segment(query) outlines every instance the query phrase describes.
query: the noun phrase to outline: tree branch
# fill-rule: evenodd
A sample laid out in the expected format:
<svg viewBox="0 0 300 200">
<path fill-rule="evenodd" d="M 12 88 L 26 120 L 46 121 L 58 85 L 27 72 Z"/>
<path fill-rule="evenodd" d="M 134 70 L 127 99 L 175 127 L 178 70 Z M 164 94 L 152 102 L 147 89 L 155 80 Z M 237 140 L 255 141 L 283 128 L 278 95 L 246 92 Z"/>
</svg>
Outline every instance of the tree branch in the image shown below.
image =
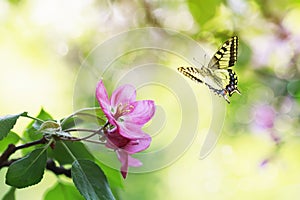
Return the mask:
<svg viewBox="0 0 300 200">
<path fill-rule="evenodd" d="M 21 146 L 16 146 L 13 144 L 9 144 L 7 148 L 4 152 L 0 157 L 0 169 L 4 167 L 8 167 L 13 163 L 22 158 L 8 160 L 10 156 L 16 152 L 18 150 L 40 144 L 45 144 L 49 141 L 44 137 L 39 140 L 20 145 Z M 59 166 L 61 167 L 56 166 L 55 162 L 54 161 L 49 159 L 47 162 L 46 169 L 50 170 L 51 171 L 57 175 L 62 175 L 62 174 L 70 178 L 71 178 L 71 170 L 69 169 L 64 169 L 66 168 Z"/>
<path fill-rule="evenodd" d="M 0 157 L 0 170 L 2 167 L 9 166 L 14 162 L 18 159 L 13 159 L 9 161 L 8 160 L 10 156 L 18 150 L 25 148 L 26 148 L 39 144 L 45 144 L 49 141 L 44 137 L 39 140 L 38 140 L 24 144 L 19 146 L 15 146 L 14 144 L 9 144 L 7 148 L 4 152 Z"/>
<path fill-rule="evenodd" d="M 71 178 L 71 169 L 65 169 L 64 167 L 60 166 L 61 167 L 56 166 L 55 162 L 51 159 L 49 159 L 48 161 L 47 159 L 47 164 L 46 169 L 50 170 L 51 171 L 55 174 L 58 175 L 62 175 L 62 174 L 70 178 Z"/>
</svg>

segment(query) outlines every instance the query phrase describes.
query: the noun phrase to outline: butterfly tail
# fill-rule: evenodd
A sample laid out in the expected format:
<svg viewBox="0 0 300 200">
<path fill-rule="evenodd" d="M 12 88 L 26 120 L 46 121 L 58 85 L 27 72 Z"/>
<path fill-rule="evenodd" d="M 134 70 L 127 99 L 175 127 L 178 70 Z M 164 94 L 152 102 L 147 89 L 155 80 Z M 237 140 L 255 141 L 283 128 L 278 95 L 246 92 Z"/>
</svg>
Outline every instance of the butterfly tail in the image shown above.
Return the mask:
<svg viewBox="0 0 300 200">
<path fill-rule="evenodd" d="M 210 89 L 215 93 L 220 96 L 221 96 L 226 100 L 229 105 L 230 103 L 230 101 L 227 95 L 228 93 L 228 91 L 224 89 L 216 89 L 210 85 L 208 84 L 206 84 L 209 88 Z"/>
</svg>

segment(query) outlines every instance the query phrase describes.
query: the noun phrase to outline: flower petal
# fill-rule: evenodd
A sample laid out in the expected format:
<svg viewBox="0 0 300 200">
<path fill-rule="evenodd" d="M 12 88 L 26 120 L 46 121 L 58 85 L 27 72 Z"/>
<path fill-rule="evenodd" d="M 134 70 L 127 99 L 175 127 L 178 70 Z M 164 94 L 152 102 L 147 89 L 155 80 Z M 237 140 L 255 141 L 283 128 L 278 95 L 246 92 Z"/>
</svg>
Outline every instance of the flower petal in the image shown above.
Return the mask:
<svg viewBox="0 0 300 200">
<path fill-rule="evenodd" d="M 121 163 L 121 173 L 124 179 L 126 178 L 128 170 L 128 156 L 129 156 L 126 152 L 121 150 L 117 150 L 116 152 L 119 160 Z"/>
<path fill-rule="evenodd" d="M 98 101 L 100 106 L 107 117 L 110 118 L 112 117 L 110 110 L 111 107 L 110 104 L 107 92 L 102 80 L 100 80 L 97 85 L 96 90 L 96 97 Z"/>
<path fill-rule="evenodd" d="M 106 147 L 113 149 L 122 149 L 127 152 L 127 153 L 132 154 L 142 151 L 146 149 L 150 146 L 151 140 L 152 140 L 150 136 L 144 133 L 142 138 L 137 138 L 131 139 L 133 138 L 127 138 L 119 134 L 119 133 L 116 129 L 116 131 L 106 134 L 107 140 Z"/>
<path fill-rule="evenodd" d="M 131 139 L 143 138 L 147 136 L 147 134 L 141 130 L 142 126 L 142 125 L 137 124 L 130 122 L 124 122 L 122 123 L 118 123 L 117 125 L 119 129 L 119 133 L 124 137 Z"/>
<path fill-rule="evenodd" d="M 154 101 L 150 100 L 143 100 L 141 101 L 137 101 L 130 104 L 133 106 L 133 110 L 129 113 L 123 116 L 124 122 L 125 123 L 129 122 L 140 125 L 143 125 L 149 121 L 153 116 L 155 112 L 155 106 Z"/>
<path fill-rule="evenodd" d="M 138 167 L 142 166 L 142 162 L 139 160 L 130 156 L 129 154 L 128 157 L 128 166 L 137 167 Z"/>
<path fill-rule="evenodd" d="M 145 136 L 147 137 L 134 139 L 130 140 L 124 147 L 121 148 L 130 154 L 133 154 L 144 150 L 148 148 L 150 145 L 152 139 L 151 138 L 149 135 Z"/>
<path fill-rule="evenodd" d="M 115 90 L 112 94 L 111 99 L 111 105 L 114 109 L 115 108 L 121 103 L 124 105 L 125 104 L 131 104 L 129 103 L 135 101 L 136 97 L 136 93 L 135 88 L 131 85 L 127 85 L 129 84 L 121 86 Z"/>
<path fill-rule="evenodd" d="M 127 171 L 123 171 L 121 168 L 121 173 L 123 178 L 126 179 L 128 171 L 127 173 Z"/>
<path fill-rule="evenodd" d="M 127 145 L 130 141 L 130 139 L 126 138 L 119 134 L 119 133 L 118 129 L 113 130 L 115 131 L 106 134 L 107 141 L 106 146 L 107 147 L 113 149 L 117 149 L 122 148 Z"/>
<path fill-rule="evenodd" d="M 142 162 L 137 159 L 132 157 L 126 152 L 122 150 L 117 150 L 116 152 L 119 160 L 121 163 L 121 173 L 124 179 L 127 177 L 128 169 L 129 166 L 136 167 L 138 167 L 142 165 Z"/>
</svg>

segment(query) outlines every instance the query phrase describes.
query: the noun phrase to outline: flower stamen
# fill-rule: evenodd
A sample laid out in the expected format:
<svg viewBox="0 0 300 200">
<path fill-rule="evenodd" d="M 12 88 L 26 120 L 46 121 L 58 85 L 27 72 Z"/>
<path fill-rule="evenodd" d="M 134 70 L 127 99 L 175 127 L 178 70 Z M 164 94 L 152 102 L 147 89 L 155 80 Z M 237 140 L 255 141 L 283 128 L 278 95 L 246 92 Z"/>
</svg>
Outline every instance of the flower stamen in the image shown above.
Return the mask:
<svg viewBox="0 0 300 200">
<path fill-rule="evenodd" d="M 117 120 L 121 117 L 131 112 L 134 108 L 134 106 L 132 105 L 119 103 L 116 109 L 116 112 L 114 114 L 114 118 Z"/>
</svg>

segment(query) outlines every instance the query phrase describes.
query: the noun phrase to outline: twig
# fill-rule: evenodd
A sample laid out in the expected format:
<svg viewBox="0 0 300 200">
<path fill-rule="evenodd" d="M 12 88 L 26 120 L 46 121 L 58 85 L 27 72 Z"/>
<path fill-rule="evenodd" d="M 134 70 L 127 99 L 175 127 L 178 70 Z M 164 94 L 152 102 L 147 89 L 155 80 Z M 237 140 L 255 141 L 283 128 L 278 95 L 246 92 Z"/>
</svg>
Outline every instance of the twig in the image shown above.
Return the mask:
<svg viewBox="0 0 300 200">
<path fill-rule="evenodd" d="M 0 169 L 4 167 L 9 167 L 11 164 L 20 159 L 20 158 L 16 159 L 12 159 L 8 161 L 8 160 L 5 161 L 0 164 Z"/>
<path fill-rule="evenodd" d="M 43 137 L 42 139 L 38 140 L 28 143 L 18 146 L 13 145 L 15 144 L 9 144 L 7 148 L 4 152 L 0 157 L 0 169 L 4 167 L 8 167 L 13 163 L 22 158 L 8 160 L 10 156 L 18 150 L 32 146 L 39 144 L 45 144 L 50 141 Z M 51 171 L 57 175 L 61 175 L 62 174 L 70 178 L 71 178 L 71 171 L 70 169 L 66 169 L 63 167 L 58 167 L 53 160 L 47 160 L 46 170 L 47 169 Z"/>
<path fill-rule="evenodd" d="M 88 132 L 92 132 L 92 134 L 82 138 L 74 138 L 70 140 L 72 141 L 83 141 L 81 140 L 87 141 L 87 139 L 93 137 L 93 136 L 98 134 L 108 126 L 109 126 L 110 123 L 109 122 L 105 122 L 107 123 L 102 127 L 97 130 L 83 129 L 68 129 L 64 130 L 65 132 L 78 131 Z"/>
<path fill-rule="evenodd" d="M 71 128 L 69 129 L 65 129 L 64 132 L 80 131 L 83 132 L 93 132 L 94 133 L 98 131 L 99 130 L 94 130 L 82 128 Z"/>
<path fill-rule="evenodd" d="M 27 143 L 19 146 L 15 146 L 14 144 L 9 144 L 7 148 L 4 152 L 0 157 L 0 169 L 5 166 L 8 166 L 16 160 L 12 160 L 8 161 L 9 157 L 18 150 L 25 148 L 26 148 L 39 144 L 45 144 L 49 141 L 47 139 L 43 137 L 42 139 Z"/>
<path fill-rule="evenodd" d="M 50 170 L 51 171 L 55 174 L 58 175 L 62 175 L 62 174 L 70 178 L 71 178 L 71 169 L 67 169 L 61 166 L 60 167 L 56 166 L 55 162 L 51 159 L 49 159 L 48 161 L 47 159 L 47 164 L 46 169 Z"/>
</svg>

